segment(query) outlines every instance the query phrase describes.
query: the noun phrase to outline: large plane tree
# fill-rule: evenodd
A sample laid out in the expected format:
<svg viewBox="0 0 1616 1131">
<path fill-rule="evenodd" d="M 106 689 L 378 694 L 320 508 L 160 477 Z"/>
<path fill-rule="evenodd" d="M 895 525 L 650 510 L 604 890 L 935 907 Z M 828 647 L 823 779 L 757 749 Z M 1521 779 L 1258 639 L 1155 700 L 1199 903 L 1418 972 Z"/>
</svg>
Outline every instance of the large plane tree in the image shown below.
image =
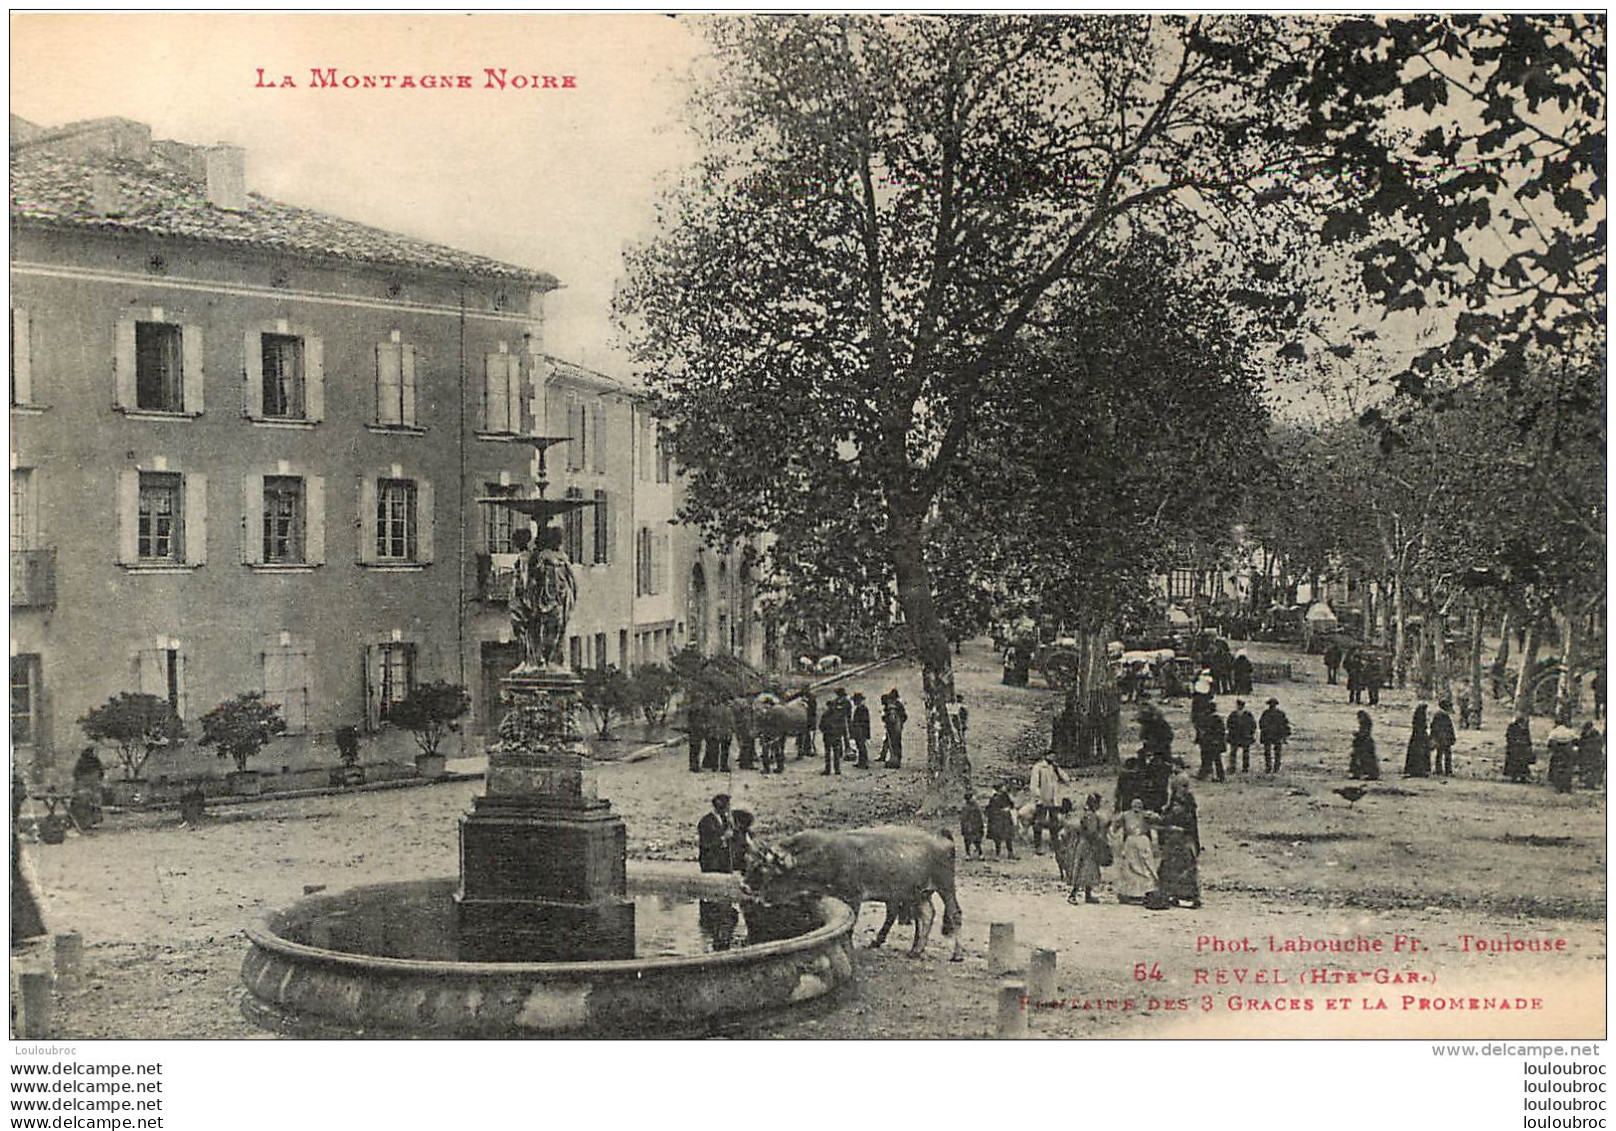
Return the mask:
<svg viewBox="0 0 1616 1131">
<path fill-rule="evenodd" d="M 1231 230 L 1251 227 L 1296 203 L 1274 185 L 1302 174 L 1290 134 L 1300 117 L 1285 92 L 1297 77 L 1293 27 L 1261 17 L 1038 17 L 811 16 L 713 19 L 712 55 L 691 110 L 702 158 L 666 196 L 656 237 L 632 254 L 620 308 L 642 372 L 661 399 L 689 478 L 687 515 L 720 540 L 770 530 L 787 543 L 853 509 L 868 517 L 866 537 L 890 566 L 899 605 L 921 659 L 933 785 L 950 797 L 970 772 L 965 750 L 941 713 L 954 692 L 950 653 L 927 552 L 926 523 L 1013 381 L 1019 346 L 1030 330 L 1074 312 L 1073 301 L 1141 228 L 1172 232 L 1180 246 L 1210 250 L 1255 288 L 1281 270 L 1227 242 Z M 1265 309 L 1275 327 L 1297 316 L 1282 301 Z"/>
</svg>

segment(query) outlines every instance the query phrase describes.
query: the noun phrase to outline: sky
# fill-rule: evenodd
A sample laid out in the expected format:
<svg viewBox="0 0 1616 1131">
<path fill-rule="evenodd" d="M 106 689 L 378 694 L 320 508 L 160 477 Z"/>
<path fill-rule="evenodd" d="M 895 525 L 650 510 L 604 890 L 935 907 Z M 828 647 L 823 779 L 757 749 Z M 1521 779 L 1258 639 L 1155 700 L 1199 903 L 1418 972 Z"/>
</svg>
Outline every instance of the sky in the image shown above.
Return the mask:
<svg viewBox="0 0 1616 1131">
<path fill-rule="evenodd" d="M 626 374 L 626 360 L 611 348 L 610 302 L 626 245 L 650 234 L 658 181 L 694 155 L 678 120 L 684 92 L 678 76 L 699 51 L 696 37 L 683 23 L 661 15 L 88 15 L 37 14 L 11 16 L 11 111 L 47 128 L 107 115 L 149 123 L 155 136 L 195 144 L 227 142 L 246 148 L 248 188 L 270 197 L 550 272 L 564 285 L 547 300 L 549 353 L 609 372 Z M 310 80 L 314 68 L 357 74 L 471 74 L 474 89 L 315 89 Z M 487 68 L 507 68 L 509 75 L 574 76 L 572 89 L 482 89 Z M 297 87 L 259 87 L 258 67 L 268 84 L 290 74 Z"/>
</svg>

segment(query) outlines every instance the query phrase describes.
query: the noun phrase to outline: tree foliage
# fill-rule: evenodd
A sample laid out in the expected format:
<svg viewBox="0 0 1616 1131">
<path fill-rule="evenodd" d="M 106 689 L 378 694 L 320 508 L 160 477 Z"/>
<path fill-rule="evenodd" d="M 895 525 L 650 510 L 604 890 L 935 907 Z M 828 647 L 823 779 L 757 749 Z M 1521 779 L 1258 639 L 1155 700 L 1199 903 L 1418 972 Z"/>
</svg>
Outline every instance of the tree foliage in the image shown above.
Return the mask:
<svg viewBox="0 0 1616 1131">
<path fill-rule="evenodd" d="M 112 745 L 127 780 L 136 780 L 151 756 L 158 750 L 175 745 L 186 736 L 182 721 L 168 700 L 151 694 L 122 692 L 80 718 L 77 723 L 92 742 Z"/>
<path fill-rule="evenodd" d="M 470 697 L 465 687 L 446 681 L 435 681 L 415 685 L 404 699 L 392 705 L 388 714 L 388 721 L 410 732 L 423 756 L 435 756 L 444 737 L 458 729 L 458 720 L 470 710 Z"/>
<path fill-rule="evenodd" d="M 202 716 L 202 745 L 216 746 L 218 756 L 231 758 L 238 772 L 246 772 L 249 758 L 257 755 L 270 740 L 286 731 L 286 723 L 280 712 L 280 704 L 266 702 L 263 693 L 255 691 L 243 693 L 221 703 Z"/>
<path fill-rule="evenodd" d="M 634 688 L 628 676 L 615 666 L 607 666 L 586 670 L 579 674 L 582 682 L 580 700 L 595 724 L 600 739 L 608 739 L 612 725 L 620 716 L 631 713 L 636 707 Z"/>
<path fill-rule="evenodd" d="M 673 673 L 667 666 L 660 664 L 642 664 L 635 668 L 629 678 L 631 696 L 634 706 L 638 708 L 649 725 L 661 725 L 665 723 L 672 699 L 678 690 L 678 683 Z"/>
</svg>

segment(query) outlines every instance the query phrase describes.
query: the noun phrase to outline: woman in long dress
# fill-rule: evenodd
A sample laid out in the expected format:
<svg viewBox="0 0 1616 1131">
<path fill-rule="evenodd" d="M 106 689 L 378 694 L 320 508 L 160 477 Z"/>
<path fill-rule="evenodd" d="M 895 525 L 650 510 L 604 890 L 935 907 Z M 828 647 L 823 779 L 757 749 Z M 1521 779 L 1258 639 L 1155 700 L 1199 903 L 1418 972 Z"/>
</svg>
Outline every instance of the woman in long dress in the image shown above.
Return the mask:
<svg viewBox="0 0 1616 1131">
<path fill-rule="evenodd" d="M 1135 797 L 1129 809 L 1113 817 L 1112 827 L 1120 829 L 1123 837 L 1116 881 L 1119 901 L 1125 903 L 1141 903 L 1146 895 L 1158 887 L 1157 856 L 1152 836 L 1154 814 L 1145 810 L 1143 800 Z"/>
<path fill-rule="evenodd" d="M 1099 903 L 1092 889 L 1101 882 L 1101 868 L 1110 862 L 1110 852 L 1099 810 L 1104 800 L 1099 793 L 1090 793 L 1085 802 L 1084 812 L 1071 823 L 1072 857 L 1068 868 L 1071 886 L 1068 902 L 1078 904 L 1077 894 L 1080 887 L 1084 891 L 1084 903 Z"/>
<path fill-rule="evenodd" d="M 1375 743 L 1372 734 L 1372 719 L 1367 711 L 1360 710 L 1357 714 L 1358 729 L 1352 740 L 1349 777 L 1362 780 L 1378 780 L 1380 776 L 1379 766 Z"/>
<path fill-rule="evenodd" d="M 1198 870 L 1198 856 L 1201 850 L 1199 837 L 1197 804 L 1187 780 L 1181 776 L 1172 781 L 1169 802 L 1160 815 L 1159 826 L 1164 834 L 1159 872 L 1159 892 L 1174 903 L 1187 900 L 1192 908 L 1202 907 Z"/>
<path fill-rule="evenodd" d="M 1429 777 L 1431 772 L 1430 741 L 1428 726 L 1428 706 L 1422 703 L 1417 706 L 1413 716 L 1406 752 L 1403 776 L 1424 778 Z"/>
</svg>

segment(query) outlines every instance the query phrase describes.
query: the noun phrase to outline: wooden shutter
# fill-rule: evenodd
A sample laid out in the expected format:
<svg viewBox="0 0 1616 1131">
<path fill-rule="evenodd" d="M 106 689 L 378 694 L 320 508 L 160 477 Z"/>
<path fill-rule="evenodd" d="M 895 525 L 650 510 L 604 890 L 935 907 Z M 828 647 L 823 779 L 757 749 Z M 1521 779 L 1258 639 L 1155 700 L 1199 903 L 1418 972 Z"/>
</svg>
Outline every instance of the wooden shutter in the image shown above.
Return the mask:
<svg viewBox="0 0 1616 1131">
<path fill-rule="evenodd" d="M 435 521 L 433 484 L 426 480 L 419 480 L 416 485 L 416 501 L 417 511 L 416 560 L 420 562 L 432 562 L 434 553 L 434 527 Z"/>
<path fill-rule="evenodd" d="M 377 559 L 376 549 L 377 485 L 376 480 L 363 476 L 358 482 L 357 499 L 358 515 L 356 524 L 359 540 L 358 561 L 362 563 L 374 563 Z"/>
<path fill-rule="evenodd" d="M 323 340 L 316 337 L 305 337 L 304 342 L 305 390 L 305 418 L 312 422 L 323 420 L 324 412 L 324 391 L 323 387 L 324 369 Z"/>
<path fill-rule="evenodd" d="M 308 728 L 309 700 L 309 661 L 308 652 L 294 645 L 284 650 L 283 716 L 287 722 L 289 731 L 300 733 L 306 732 Z"/>
<path fill-rule="evenodd" d="M 114 406 L 127 411 L 137 408 L 136 357 L 136 319 L 131 315 L 118 320 L 115 328 L 114 349 L 115 391 Z"/>
<path fill-rule="evenodd" d="M 253 420 L 262 417 L 263 394 L 262 337 L 261 332 L 249 330 L 244 335 L 243 353 L 244 363 L 243 416 Z"/>
<path fill-rule="evenodd" d="M 185 324 L 181 327 L 182 363 L 182 410 L 191 415 L 201 415 L 204 410 L 204 358 L 202 329 L 199 325 Z"/>
<path fill-rule="evenodd" d="M 246 564 L 259 564 L 263 563 L 264 517 L 264 476 L 260 473 L 248 472 L 243 474 L 243 510 L 242 561 Z"/>
<path fill-rule="evenodd" d="M 399 418 L 399 385 L 401 374 L 401 347 L 393 343 L 379 343 L 376 347 L 376 413 L 374 419 L 378 425 L 391 425 L 403 423 Z"/>
<path fill-rule="evenodd" d="M 415 427 L 417 423 L 416 411 L 417 389 L 417 369 L 418 363 L 416 347 L 412 345 L 402 345 L 400 349 L 399 357 L 400 373 L 400 423 L 406 426 Z"/>
<path fill-rule="evenodd" d="M 17 404 L 33 404 L 31 384 L 31 328 L 28 310 L 13 306 L 11 314 L 12 352 L 12 370 L 11 375 L 12 387 L 11 400 Z"/>
<path fill-rule="evenodd" d="M 123 469 L 118 474 L 117 501 L 118 542 L 118 561 L 123 564 L 132 564 L 138 561 L 138 535 L 139 471 L 134 469 Z"/>
<path fill-rule="evenodd" d="M 166 663 L 166 649 L 142 649 L 137 654 L 137 688 L 139 693 L 153 695 L 166 701 L 168 697 L 168 687 Z"/>
<path fill-rule="evenodd" d="M 182 720 L 188 717 L 188 681 L 187 658 L 183 651 L 177 650 L 174 657 L 175 671 L 175 711 Z"/>
<path fill-rule="evenodd" d="M 325 560 L 325 481 L 323 477 L 311 476 L 305 479 L 306 542 L 304 559 L 310 564 L 323 564 Z"/>
<path fill-rule="evenodd" d="M 373 646 L 366 646 L 361 649 L 362 690 L 364 701 L 366 730 L 373 732 L 380 728 L 380 697 L 382 684 L 381 665 L 381 648 Z"/>
<path fill-rule="evenodd" d="M 504 356 L 507 411 L 507 422 L 504 429 L 512 433 L 521 433 L 521 407 L 522 395 L 520 354 L 508 354 Z"/>
<path fill-rule="evenodd" d="M 207 476 L 200 473 L 186 473 L 183 478 L 183 548 L 186 562 L 193 565 L 205 565 L 207 558 Z"/>
<path fill-rule="evenodd" d="M 593 438 L 592 436 L 593 462 L 594 470 L 598 472 L 606 472 L 604 440 L 605 430 L 605 404 L 598 399 L 592 407 Z"/>
</svg>

